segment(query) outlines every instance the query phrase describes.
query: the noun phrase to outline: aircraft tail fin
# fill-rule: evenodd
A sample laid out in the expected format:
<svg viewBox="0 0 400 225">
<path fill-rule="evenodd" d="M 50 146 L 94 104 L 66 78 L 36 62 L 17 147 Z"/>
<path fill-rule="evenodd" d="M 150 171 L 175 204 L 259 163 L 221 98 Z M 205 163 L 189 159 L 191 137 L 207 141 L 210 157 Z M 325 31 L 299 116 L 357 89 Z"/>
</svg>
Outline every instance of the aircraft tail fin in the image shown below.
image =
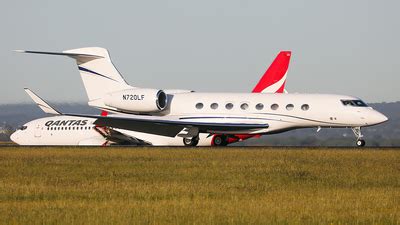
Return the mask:
<svg viewBox="0 0 400 225">
<path fill-rule="evenodd" d="M 269 67 L 265 73 L 254 88 L 252 92 L 255 93 L 284 93 L 286 92 L 285 88 L 287 72 L 288 71 L 291 55 L 291 51 L 281 51 Z"/>
<path fill-rule="evenodd" d="M 17 52 L 39 54 L 56 55 L 67 56 L 75 59 L 90 102 L 91 101 L 104 97 L 105 94 L 108 93 L 131 88 L 124 79 L 113 64 L 107 50 L 103 48 L 95 47 L 89 47 L 87 48 L 82 48 L 69 50 L 61 52 L 48 52 L 34 51 L 16 50 Z"/>
<path fill-rule="evenodd" d="M 37 105 L 38 107 L 46 113 L 48 114 L 61 115 L 61 113 L 52 107 L 46 102 L 32 91 L 30 89 L 26 88 L 24 88 L 25 91 Z"/>
</svg>

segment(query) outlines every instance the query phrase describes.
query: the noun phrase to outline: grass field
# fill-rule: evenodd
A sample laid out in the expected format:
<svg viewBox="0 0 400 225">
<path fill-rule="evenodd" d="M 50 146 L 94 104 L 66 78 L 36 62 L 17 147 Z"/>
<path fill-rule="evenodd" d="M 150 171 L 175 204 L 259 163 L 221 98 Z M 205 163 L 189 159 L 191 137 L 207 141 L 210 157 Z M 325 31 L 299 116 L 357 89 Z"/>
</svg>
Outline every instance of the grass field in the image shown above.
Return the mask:
<svg viewBox="0 0 400 225">
<path fill-rule="evenodd" d="M 396 150 L 293 149 L 231 148 L 206 149 L 159 148 L 31 148 L 4 147 L 0 149 L 0 224 L 400 224 L 400 151 Z"/>
</svg>

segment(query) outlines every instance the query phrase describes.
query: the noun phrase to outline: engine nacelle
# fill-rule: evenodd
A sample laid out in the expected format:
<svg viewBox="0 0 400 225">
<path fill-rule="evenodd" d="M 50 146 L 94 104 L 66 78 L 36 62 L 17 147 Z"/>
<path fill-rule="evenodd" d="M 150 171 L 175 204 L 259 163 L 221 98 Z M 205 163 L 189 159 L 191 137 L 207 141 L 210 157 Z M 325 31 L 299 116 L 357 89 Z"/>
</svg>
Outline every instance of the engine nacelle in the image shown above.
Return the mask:
<svg viewBox="0 0 400 225">
<path fill-rule="evenodd" d="M 165 109 L 167 105 L 167 96 L 164 91 L 160 90 L 152 89 L 142 89 L 139 88 L 135 89 L 129 89 L 121 91 L 111 93 L 107 94 L 104 98 L 104 105 L 115 108 L 123 111 L 130 112 L 146 113 L 159 112 Z"/>
</svg>

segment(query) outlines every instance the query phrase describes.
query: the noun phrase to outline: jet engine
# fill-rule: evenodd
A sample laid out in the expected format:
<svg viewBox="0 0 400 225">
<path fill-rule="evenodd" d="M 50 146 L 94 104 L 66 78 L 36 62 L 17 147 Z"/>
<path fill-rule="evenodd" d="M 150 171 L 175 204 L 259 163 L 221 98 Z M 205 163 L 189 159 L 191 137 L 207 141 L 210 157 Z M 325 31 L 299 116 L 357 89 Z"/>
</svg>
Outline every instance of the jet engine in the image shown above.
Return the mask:
<svg viewBox="0 0 400 225">
<path fill-rule="evenodd" d="M 166 93 L 162 90 L 150 89 L 142 89 L 139 88 L 135 89 L 129 89 L 121 91 L 114 92 L 107 94 L 104 98 L 104 105 L 115 108 L 119 110 L 127 112 L 142 113 L 150 113 L 159 112 L 165 109 L 167 105 L 167 97 Z"/>
</svg>

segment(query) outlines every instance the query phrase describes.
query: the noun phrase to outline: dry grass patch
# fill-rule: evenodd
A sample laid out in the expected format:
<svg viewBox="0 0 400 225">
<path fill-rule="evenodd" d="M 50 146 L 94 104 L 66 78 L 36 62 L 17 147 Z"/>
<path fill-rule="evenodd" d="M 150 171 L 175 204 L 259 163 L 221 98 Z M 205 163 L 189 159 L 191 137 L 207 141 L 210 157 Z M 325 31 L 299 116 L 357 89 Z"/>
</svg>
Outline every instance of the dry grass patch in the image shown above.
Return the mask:
<svg viewBox="0 0 400 225">
<path fill-rule="evenodd" d="M 228 148 L 224 149 L 146 148 L 64 148 L 1 148 L 0 153 L 0 224 L 322 224 L 400 224 L 400 151 L 392 150 L 354 150 L 332 149 L 311 150 L 303 149 L 264 149 Z"/>
</svg>

